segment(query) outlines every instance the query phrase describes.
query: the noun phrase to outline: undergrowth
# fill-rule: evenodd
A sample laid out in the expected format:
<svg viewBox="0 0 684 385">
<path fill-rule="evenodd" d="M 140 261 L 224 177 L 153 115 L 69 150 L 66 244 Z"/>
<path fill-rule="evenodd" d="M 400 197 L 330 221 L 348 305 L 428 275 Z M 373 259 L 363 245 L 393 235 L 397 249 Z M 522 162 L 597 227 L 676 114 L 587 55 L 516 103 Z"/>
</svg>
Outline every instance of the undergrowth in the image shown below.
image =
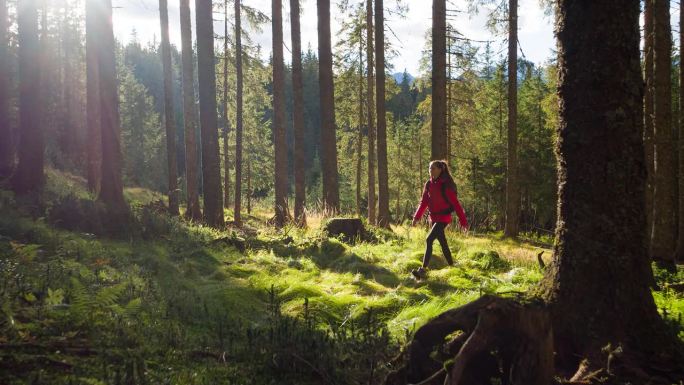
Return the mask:
<svg viewBox="0 0 684 385">
<path fill-rule="evenodd" d="M 536 259 L 539 253 L 547 263 L 551 256 L 546 237 L 522 244 L 495 236 L 468 236 L 452 231 L 446 231 L 457 266 L 449 268 L 436 245 L 427 281 L 417 282 L 410 277 L 410 270 L 420 266 L 426 229 L 398 226 L 389 231 L 372 229 L 375 241 L 349 244 L 325 236 L 319 227 L 272 229 L 263 223 L 269 218 L 266 210 L 258 206 L 247 218 L 247 231 L 220 231 L 172 218 L 160 211 L 159 196 L 139 189 L 127 191 L 131 212 L 125 235 L 111 234 L 97 204 L 79 183 L 49 175 L 44 206 L 28 208 L 7 192 L 0 190 L 0 376 L 2 384 L 81 384 L 209 384 L 334 383 L 339 384 L 378 383 L 387 370 L 385 363 L 420 325 L 444 311 L 476 299 L 483 294 L 513 295 L 526 291 L 541 279 L 543 272 Z M 677 286 L 684 281 L 684 272 L 654 271 L 663 290 L 654 293 L 655 301 L 668 324 L 683 337 L 684 300 Z M 309 213 L 310 224 L 325 222 Z"/>
</svg>

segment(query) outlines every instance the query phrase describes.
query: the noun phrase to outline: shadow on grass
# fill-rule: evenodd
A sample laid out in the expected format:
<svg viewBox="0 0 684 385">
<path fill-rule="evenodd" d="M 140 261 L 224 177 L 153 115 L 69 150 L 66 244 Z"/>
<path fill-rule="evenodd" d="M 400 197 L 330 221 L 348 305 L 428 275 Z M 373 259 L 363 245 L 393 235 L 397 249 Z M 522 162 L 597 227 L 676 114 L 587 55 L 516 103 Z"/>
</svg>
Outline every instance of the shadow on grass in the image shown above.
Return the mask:
<svg viewBox="0 0 684 385">
<path fill-rule="evenodd" d="M 343 244 L 335 240 L 327 239 L 322 242 L 316 251 L 310 257 L 319 268 L 327 269 L 335 272 L 361 274 L 364 278 L 373 280 L 386 287 L 395 287 L 401 283 L 400 278 L 394 273 L 388 269 L 376 265 L 365 260 L 356 254 L 348 252 Z"/>
</svg>

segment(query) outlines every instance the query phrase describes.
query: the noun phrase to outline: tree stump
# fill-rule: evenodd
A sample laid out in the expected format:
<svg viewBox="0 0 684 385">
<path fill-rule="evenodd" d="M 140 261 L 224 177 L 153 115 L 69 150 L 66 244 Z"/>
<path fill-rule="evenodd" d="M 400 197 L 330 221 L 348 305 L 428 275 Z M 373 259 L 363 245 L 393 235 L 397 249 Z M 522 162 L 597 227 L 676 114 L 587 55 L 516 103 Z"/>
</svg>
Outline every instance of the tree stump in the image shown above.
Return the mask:
<svg viewBox="0 0 684 385">
<path fill-rule="evenodd" d="M 353 242 L 358 239 L 364 240 L 368 238 L 368 235 L 360 218 L 332 218 L 328 220 L 323 229 L 329 236 L 338 237 L 346 242 Z"/>
<path fill-rule="evenodd" d="M 552 323 L 545 306 L 532 303 L 522 303 L 515 300 L 485 295 L 479 299 L 463 306 L 443 313 L 417 330 L 413 339 L 394 362 L 397 367 L 385 380 L 385 385 L 418 384 L 472 385 L 489 382 L 489 378 L 500 378 L 502 383 L 512 385 L 547 385 L 551 383 L 554 369 Z"/>
</svg>

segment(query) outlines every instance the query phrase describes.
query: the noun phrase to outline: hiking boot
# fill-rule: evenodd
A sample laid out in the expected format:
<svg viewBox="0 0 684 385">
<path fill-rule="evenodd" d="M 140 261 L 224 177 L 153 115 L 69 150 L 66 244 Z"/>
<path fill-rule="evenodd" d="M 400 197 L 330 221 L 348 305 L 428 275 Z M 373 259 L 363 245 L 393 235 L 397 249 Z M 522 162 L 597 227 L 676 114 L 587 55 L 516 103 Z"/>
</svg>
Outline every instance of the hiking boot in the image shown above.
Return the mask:
<svg viewBox="0 0 684 385">
<path fill-rule="evenodd" d="M 417 269 L 413 269 L 411 272 L 414 277 L 418 280 L 425 279 L 427 276 L 427 272 L 425 268 L 421 267 Z"/>
</svg>

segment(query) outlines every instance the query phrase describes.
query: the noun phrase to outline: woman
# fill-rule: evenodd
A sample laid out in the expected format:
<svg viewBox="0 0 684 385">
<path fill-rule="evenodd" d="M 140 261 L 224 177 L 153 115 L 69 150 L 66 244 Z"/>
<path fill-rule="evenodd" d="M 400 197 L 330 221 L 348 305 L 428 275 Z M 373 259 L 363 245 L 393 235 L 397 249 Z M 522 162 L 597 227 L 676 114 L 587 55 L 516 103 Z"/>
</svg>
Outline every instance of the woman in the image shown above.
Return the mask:
<svg viewBox="0 0 684 385">
<path fill-rule="evenodd" d="M 429 209 L 429 214 L 432 227 L 426 239 L 426 247 L 421 268 L 412 270 L 412 274 L 418 279 L 424 279 L 427 275 L 427 270 L 432 253 L 432 245 L 435 239 L 439 241 L 445 258 L 450 266 L 454 264 L 444 232 L 446 227 L 452 220 L 452 212 L 456 212 L 461 226 L 467 231 L 468 223 L 464 211 L 457 198 L 456 185 L 449 171 L 447 163 L 442 160 L 433 160 L 429 166 L 430 178 L 425 184 L 420 204 L 414 215 L 412 225 L 416 225 L 425 212 L 426 208 Z"/>
</svg>

